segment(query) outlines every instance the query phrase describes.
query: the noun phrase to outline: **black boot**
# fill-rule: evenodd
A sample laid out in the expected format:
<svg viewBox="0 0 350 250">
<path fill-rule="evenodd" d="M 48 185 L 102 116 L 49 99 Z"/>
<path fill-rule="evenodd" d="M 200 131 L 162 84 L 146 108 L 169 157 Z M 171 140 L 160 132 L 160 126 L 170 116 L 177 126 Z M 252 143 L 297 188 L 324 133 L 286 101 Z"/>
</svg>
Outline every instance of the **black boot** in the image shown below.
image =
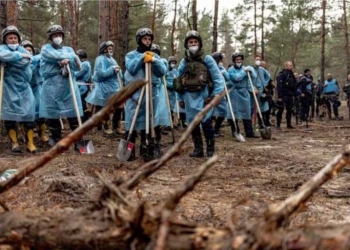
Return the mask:
<svg viewBox="0 0 350 250">
<path fill-rule="evenodd" d="M 148 162 L 154 159 L 155 159 L 155 146 L 154 142 L 149 142 L 148 146 L 146 143 L 141 143 L 140 148 L 140 154 L 142 157 L 144 161 L 144 162 Z"/>
<path fill-rule="evenodd" d="M 204 157 L 203 146 L 203 142 L 201 136 L 193 136 L 192 138 L 194 143 L 194 147 L 195 147 L 193 152 L 188 155 L 191 157 Z"/>
<path fill-rule="evenodd" d="M 209 140 L 206 140 L 207 148 L 207 157 L 212 157 L 214 155 L 215 151 L 215 140 L 213 139 Z"/>
<path fill-rule="evenodd" d="M 247 138 L 260 138 L 259 136 L 255 135 L 252 125 L 252 121 L 248 119 L 244 119 L 243 122 L 246 135 Z"/>
<path fill-rule="evenodd" d="M 292 120 L 287 120 L 287 128 L 290 129 L 294 129 L 296 128 L 292 126 L 291 121 Z"/>
</svg>

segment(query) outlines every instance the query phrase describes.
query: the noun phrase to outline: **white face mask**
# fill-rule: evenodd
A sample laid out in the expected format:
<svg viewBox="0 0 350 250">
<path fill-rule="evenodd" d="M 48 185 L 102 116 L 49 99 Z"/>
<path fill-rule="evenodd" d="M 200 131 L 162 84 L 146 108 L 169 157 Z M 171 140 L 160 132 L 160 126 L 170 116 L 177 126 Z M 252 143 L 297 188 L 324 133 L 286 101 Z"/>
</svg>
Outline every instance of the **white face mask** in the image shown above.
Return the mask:
<svg viewBox="0 0 350 250">
<path fill-rule="evenodd" d="M 236 63 L 237 68 L 238 67 L 241 67 L 242 65 L 242 63 Z"/>
<path fill-rule="evenodd" d="M 7 44 L 8 47 L 12 50 L 16 50 L 19 46 L 19 44 Z"/>
<path fill-rule="evenodd" d="M 255 63 L 256 66 L 260 66 L 261 65 L 261 61 L 260 60 L 256 60 Z"/>
<path fill-rule="evenodd" d="M 219 67 L 223 67 L 223 63 L 221 61 L 218 65 Z"/>
<path fill-rule="evenodd" d="M 62 37 L 56 37 L 53 39 L 53 43 L 58 46 L 62 43 Z"/>
<path fill-rule="evenodd" d="M 191 46 L 193 47 L 189 47 L 189 51 L 193 54 L 194 54 L 198 51 L 199 47 L 200 46 Z"/>
<path fill-rule="evenodd" d="M 175 68 L 176 66 L 177 65 L 173 63 L 171 64 L 170 65 L 171 68 Z"/>
<path fill-rule="evenodd" d="M 108 53 L 111 58 L 113 55 L 113 53 Z"/>
</svg>

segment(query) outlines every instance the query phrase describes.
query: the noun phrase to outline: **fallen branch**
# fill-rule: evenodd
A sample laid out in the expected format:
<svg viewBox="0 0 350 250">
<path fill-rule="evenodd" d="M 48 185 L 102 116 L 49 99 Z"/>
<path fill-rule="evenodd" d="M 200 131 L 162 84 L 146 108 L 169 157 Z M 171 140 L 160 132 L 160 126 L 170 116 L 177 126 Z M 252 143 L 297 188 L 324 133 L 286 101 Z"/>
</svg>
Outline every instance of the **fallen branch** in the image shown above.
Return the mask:
<svg viewBox="0 0 350 250">
<path fill-rule="evenodd" d="M 185 132 L 183 132 L 180 138 L 177 143 L 166 152 L 159 160 L 155 160 L 145 164 L 127 177 L 124 180 L 120 181 L 121 187 L 130 190 L 137 186 L 141 181 L 145 179 L 149 176 L 156 171 L 167 162 L 174 156 L 179 152 L 181 147 L 190 136 L 192 132 L 201 121 L 207 112 L 213 108 L 216 104 L 220 102 L 221 98 L 225 97 L 225 92 L 222 92 L 221 94 L 212 99 L 212 101 L 204 107 L 204 109 L 197 114 L 191 123 L 190 123 Z"/>
<path fill-rule="evenodd" d="M 275 204 L 270 205 L 268 209 L 265 214 L 265 218 L 267 222 L 268 222 L 272 229 L 280 227 L 283 222 L 295 211 L 297 210 L 299 206 L 305 202 L 312 196 L 315 191 L 327 181 L 333 178 L 337 173 L 350 164 L 350 146 L 348 146 L 343 154 L 337 156 L 331 161 L 320 171 L 311 179 L 300 187 L 298 191 L 294 194 L 281 203 Z"/>
<path fill-rule="evenodd" d="M 136 91 L 143 86 L 146 82 L 142 80 L 131 84 L 130 84 L 124 88 L 119 92 L 111 97 L 108 102 L 107 105 L 94 115 L 80 127 L 79 127 L 67 135 L 63 138 L 54 146 L 50 150 L 39 156 L 23 167 L 17 174 L 12 176 L 9 180 L 0 184 L 0 194 L 11 188 L 16 185 L 25 177 L 40 168 L 60 154 L 68 149 L 70 145 L 71 145 L 80 139 L 86 133 L 94 128 L 119 106 L 126 101 L 126 99 L 132 95 Z"/>
</svg>

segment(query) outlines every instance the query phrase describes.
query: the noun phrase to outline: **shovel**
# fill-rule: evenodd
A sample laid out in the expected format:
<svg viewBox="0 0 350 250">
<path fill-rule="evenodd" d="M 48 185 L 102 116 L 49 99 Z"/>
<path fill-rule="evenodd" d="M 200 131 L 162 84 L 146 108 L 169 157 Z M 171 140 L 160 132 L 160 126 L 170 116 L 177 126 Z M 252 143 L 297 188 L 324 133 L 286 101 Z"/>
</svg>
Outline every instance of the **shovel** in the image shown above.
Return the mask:
<svg viewBox="0 0 350 250">
<path fill-rule="evenodd" d="M 236 139 L 240 142 L 244 142 L 246 141 L 242 134 L 238 132 L 237 133 L 238 129 L 238 128 L 235 118 L 231 103 L 231 102 L 227 88 L 226 83 L 225 81 L 224 85 L 225 91 L 226 92 L 226 96 L 228 103 L 230 111 L 235 129 L 234 135 Z"/>
<path fill-rule="evenodd" d="M 5 68 L 3 64 L 1 64 L 0 77 L 0 120 L 2 120 L 2 104 L 3 92 L 4 78 Z"/>
<path fill-rule="evenodd" d="M 73 101 L 76 114 L 78 121 L 79 127 L 83 126 L 82 125 L 81 116 L 80 118 L 79 110 L 76 97 L 75 90 L 72 78 L 72 74 L 68 63 L 66 66 L 67 68 L 70 86 L 72 94 Z M 91 140 L 87 140 L 81 139 L 82 140 L 78 143 L 76 143 L 76 147 L 77 146 L 80 153 L 83 154 L 93 154 L 95 153 L 95 149 Z"/>
<path fill-rule="evenodd" d="M 261 129 L 260 130 L 261 137 L 264 139 L 271 139 L 271 129 L 270 127 L 266 127 L 263 119 L 261 111 L 256 95 L 254 91 L 254 87 L 251 78 L 249 70 L 247 73 L 249 80 L 250 86 L 251 86 L 254 99 L 258 113 L 262 123 L 263 128 Z"/>
<path fill-rule="evenodd" d="M 167 106 L 169 116 L 170 124 L 172 135 L 172 144 L 175 144 L 175 140 L 174 129 L 171 113 L 170 105 L 168 95 L 167 87 L 165 77 L 163 77 L 164 90 L 165 94 L 165 95 Z"/>
<path fill-rule="evenodd" d="M 117 155 L 117 159 L 123 162 L 127 161 L 129 158 L 131 154 L 134 147 L 134 143 L 131 143 L 130 140 L 136 121 L 139 111 L 141 104 L 145 91 L 145 86 L 143 86 L 140 94 L 135 112 L 130 128 L 128 136 L 126 142 L 125 140 L 121 140 L 119 145 L 118 148 Z"/>
</svg>

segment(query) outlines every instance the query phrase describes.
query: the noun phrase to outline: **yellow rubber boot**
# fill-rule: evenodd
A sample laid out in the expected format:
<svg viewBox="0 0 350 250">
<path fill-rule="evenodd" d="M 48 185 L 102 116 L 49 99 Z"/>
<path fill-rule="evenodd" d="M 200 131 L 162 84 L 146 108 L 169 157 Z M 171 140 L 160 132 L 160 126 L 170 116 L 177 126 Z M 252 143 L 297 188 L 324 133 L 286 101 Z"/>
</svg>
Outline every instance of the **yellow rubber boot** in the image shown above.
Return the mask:
<svg viewBox="0 0 350 250">
<path fill-rule="evenodd" d="M 26 131 L 27 146 L 27 150 L 31 153 L 36 153 L 37 151 L 37 149 L 35 145 L 34 144 L 34 133 L 32 129 L 30 129 Z"/>
<path fill-rule="evenodd" d="M 10 139 L 12 144 L 12 152 L 18 153 L 21 152 L 20 146 L 19 146 L 17 138 L 17 133 L 15 129 L 10 129 L 8 133 Z"/>
<path fill-rule="evenodd" d="M 42 125 L 41 123 L 39 130 L 40 128 L 40 137 L 43 142 L 45 142 L 49 141 L 49 139 L 46 133 L 47 127 L 45 123 L 43 123 Z"/>
<path fill-rule="evenodd" d="M 112 123 L 110 119 L 106 121 L 106 123 L 105 121 L 103 126 L 104 128 L 104 133 L 108 135 L 109 135 L 113 134 L 112 125 Z"/>
</svg>

